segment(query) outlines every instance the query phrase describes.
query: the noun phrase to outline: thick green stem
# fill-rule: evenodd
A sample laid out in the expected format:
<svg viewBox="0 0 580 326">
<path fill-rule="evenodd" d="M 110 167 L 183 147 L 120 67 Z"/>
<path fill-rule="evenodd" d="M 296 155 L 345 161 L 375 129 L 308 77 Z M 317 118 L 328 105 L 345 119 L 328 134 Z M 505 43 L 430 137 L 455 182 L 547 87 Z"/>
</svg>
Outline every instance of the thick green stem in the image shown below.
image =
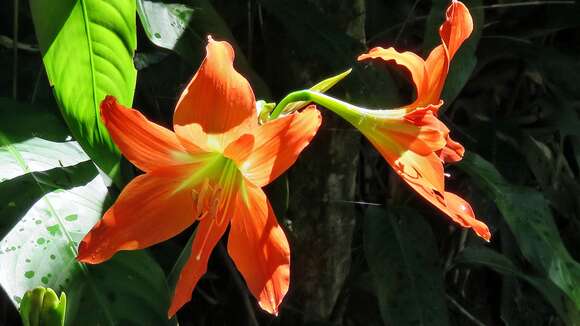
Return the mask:
<svg viewBox="0 0 580 326">
<path fill-rule="evenodd" d="M 304 101 L 312 102 L 319 105 L 323 106 L 337 114 L 348 121 L 352 121 L 351 118 L 356 118 L 357 114 L 362 109 L 353 105 L 318 92 L 310 90 L 302 90 L 300 91 L 296 91 L 289 94 L 279 102 L 270 115 L 270 120 L 276 119 L 287 105 L 293 102 Z"/>
</svg>

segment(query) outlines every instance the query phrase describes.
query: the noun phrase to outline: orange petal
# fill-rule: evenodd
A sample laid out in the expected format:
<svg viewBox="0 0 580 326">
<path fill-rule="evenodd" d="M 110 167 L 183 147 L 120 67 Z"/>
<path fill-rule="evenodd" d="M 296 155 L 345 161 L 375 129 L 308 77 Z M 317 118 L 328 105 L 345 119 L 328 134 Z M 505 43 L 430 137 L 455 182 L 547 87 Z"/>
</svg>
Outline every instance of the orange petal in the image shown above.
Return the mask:
<svg viewBox="0 0 580 326">
<path fill-rule="evenodd" d="M 139 111 L 125 107 L 118 103 L 115 98 L 111 96 L 107 96 L 101 104 L 101 116 L 113 140 L 125 157 L 140 169 L 146 172 L 165 166 L 181 164 L 176 158 L 176 153 L 180 153 L 185 151 L 175 134 L 171 131 L 147 120 Z"/>
<path fill-rule="evenodd" d="M 255 141 L 254 135 L 250 134 L 244 134 L 234 141 L 230 143 L 224 151 L 224 156 L 233 159 L 236 161 L 236 165 L 240 166 L 251 154 L 254 147 Z"/>
<path fill-rule="evenodd" d="M 289 288 L 290 276 L 290 251 L 288 242 L 263 191 L 258 187 L 247 181 L 245 196 L 240 195 L 234 215 L 231 222 L 231 227 L 228 242 L 228 251 L 234 262 L 244 278 L 252 294 L 256 297 L 261 308 L 269 313 L 277 315 L 279 306 Z"/>
<path fill-rule="evenodd" d="M 224 233 L 228 225 L 229 221 L 230 211 L 219 225 L 216 218 L 203 218 L 197 227 L 195 237 L 192 244 L 190 257 L 181 271 L 175 290 L 170 307 L 168 311 L 168 318 L 170 318 L 184 305 L 191 300 L 191 295 L 193 290 L 202 276 L 206 273 L 208 261 L 212 251 Z"/>
<path fill-rule="evenodd" d="M 473 228 L 477 235 L 487 241 L 492 237 L 488 227 L 482 222 L 476 219 L 473 211 L 470 205 L 465 200 L 453 193 L 445 192 L 446 210 L 440 208 L 456 222 L 464 227 Z"/>
<path fill-rule="evenodd" d="M 391 164 L 397 173 L 402 176 L 405 180 L 409 179 L 420 183 L 424 186 L 438 193 L 444 193 L 444 172 L 442 162 L 433 152 L 428 155 L 422 155 L 409 150 L 405 151 Z"/>
<path fill-rule="evenodd" d="M 439 32 L 441 38 L 442 44 L 432 50 L 425 63 L 427 71 L 428 81 L 427 91 L 424 98 L 420 101 L 416 101 L 415 105 L 420 106 L 431 104 L 439 100 L 448 73 L 450 62 L 453 57 L 459 48 L 470 35 L 473 30 L 473 21 L 468 10 L 463 3 L 454 0 L 448 8 L 446 12 L 446 20 L 442 25 Z"/>
<path fill-rule="evenodd" d="M 459 143 L 451 139 L 449 134 L 446 139 L 446 146 L 439 152 L 439 156 L 441 160 L 445 162 L 454 163 L 459 161 L 463 158 L 465 151 L 464 147 Z"/>
<path fill-rule="evenodd" d="M 434 151 L 438 151 L 445 147 L 446 143 L 446 138 L 449 132 L 448 128 L 435 116 L 438 106 L 430 105 L 426 107 L 416 109 L 404 115 L 403 119 L 399 120 L 385 121 L 385 123 L 377 128 L 387 134 L 386 137 L 392 138 L 402 149 L 408 149 L 421 155 L 427 155 Z"/>
<path fill-rule="evenodd" d="M 453 221 L 463 227 L 468 228 L 473 228 L 477 235 L 487 241 L 491 239 L 491 234 L 487 226 L 482 221 L 477 220 L 470 205 L 465 200 L 454 194 L 449 192 L 445 192 L 442 194 L 432 193 L 434 192 L 421 183 L 420 180 L 412 180 L 405 178 L 403 178 L 415 191 L 448 216 Z"/>
<path fill-rule="evenodd" d="M 191 153 L 195 153 L 201 151 L 208 152 L 212 150 L 208 146 L 208 135 L 205 133 L 200 125 L 196 123 L 192 124 L 184 125 L 175 125 L 174 127 L 177 137 L 186 150 Z"/>
<path fill-rule="evenodd" d="M 234 51 L 230 44 L 224 41 L 218 42 L 209 37 L 206 49 L 206 57 L 197 72 L 184 91 L 176 106 L 173 123 L 182 126 L 195 123 L 199 124 L 207 134 L 222 134 L 239 130 L 249 130 L 258 126 L 255 108 L 255 98 L 249 82 L 233 68 L 234 56 Z"/>
<path fill-rule="evenodd" d="M 421 180 L 428 188 L 444 193 L 444 172 L 441 160 L 434 154 L 434 150 L 441 150 L 445 145 L 445 133 L 438 129 L 438 124 L 434 128 L 417 126 L 412 123 L 405 120 L 382 124 L 374 129 L 360 129 L 363 133 L 399 175 L 414 180 Z"/>
<path fill-rule="evenodd" d="M 77 259 L 82 262 L 94 264 L 107 260 L 120 250 L 133 250 L 145 248 L 168 239 L 179 233 L 194 222 L 193 202 L 191 192 L 187 189 L 176 191 L 184 178 L 197 168 L 196 164 L 186 166 L 173 166 L 156 169 L 152 172 L 136 177 L 124 188 L 114 205 L 107 211 L 103 217 L 82 240 L 79 246 Z"/>
<path fill-rule="evenodd" d="M 484 223 L 476 219 L 470 205 L 464 200 L 452 193 L 444 191 L 436 186 L 430 179 L 434 176 L 442 175 L 442 165 L 440 160 L 435 154 L 425 157 L 415 154 L 410 154 L 406 153 L 407 157 L 402 158 L 395 162 L 391 162 L 388 158 L 387 160 L 390 164 L 406 183 L 410 185 L 416 192 L 451 218 L 451 220 L 466 228 L 473 228 L 476 233 L 488 242 L 491 236 L 488 228 Z M 401 161 L 408 166 L 406 169 L 399 167 Z M 418 165 L 423 160 L 427 160 L 431 165 L 426 164 Z M 408 172 L 413 170 L 417 172 L 414 174 Z M 412 162 L 408 157 L 413 157 Z"/>
<path fill-rule="evenodd" d="M 249 147 L 247 143 L 240 142 L 232 143 L 237 145 L 229 147 L 225 155 L 233 159 L 245 177 L 258 186 L 263 186 L 274 180 L 289 168 L 297 159 L 302 150 L 308 145 L 316 133 L 321 123 L 321 114 L 313 105 L 301 112 L 292 114 L 266 123 L 253 131 L 253 146 Z"/>
<path fill-rule="evenodd" d="M 459 48 L 463 43 L 471 34 L 473 31 L 473 21 L 468 9 L 462 2 L 454 0 L 448 8 L 446 12 L 446 20 L 440 28 L 439 33 L 443 43 L 447 48 L 449 60 L 451 60 Z"/>
<path fill-rule="evenodd" d="M 414 102 L 418 102 L 420 98 L 424 97 L 424 95 L 428 90 L 428 79 L 425 61 L 420 57 L 414 53 L 410 52 L 399 52 L 392 47 L 387 49 L 381 47 L 377 47 L 370 50 L 368 53 L 360 55 L 357 59 L 360 61 L 368 59 L 374 59 L 379 58 L 386 61 L 393 60 L 398 64 L 403 66 L 408 69 L 411 74 L 412 79 L 416 88 L 417 96 L 417 100 Z"/>
</svg>

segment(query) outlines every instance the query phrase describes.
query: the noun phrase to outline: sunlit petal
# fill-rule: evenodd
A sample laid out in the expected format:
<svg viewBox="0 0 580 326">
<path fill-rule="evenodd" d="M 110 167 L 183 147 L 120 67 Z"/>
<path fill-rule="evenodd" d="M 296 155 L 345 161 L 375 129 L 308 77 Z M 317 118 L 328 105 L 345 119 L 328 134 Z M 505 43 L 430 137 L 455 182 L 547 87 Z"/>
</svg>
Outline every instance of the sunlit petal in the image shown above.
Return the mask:
<svg viewBox="0 0 580 326">
<path fill-rule="evenodd" d="M 315 135 L 321 123 L 321 117 L 320 112 L 312 106 L 299 113 L 294 113 L 285 117 L 268 122 L 252 131 L 253 139 L 252 146 L 240 142 L 226 150 L 226 156 L 230 157 L 235 161 L 246 178 L 259 186 L 265 186 L 282 174 L 295 162 L 302 151 L 310 142 Z"/>
<path fill-rule="evenodd" d="M 181 144 L 176 136 L 173 132 L 146 119 L 139 111 L 124 107 L 117 102 L 115 98 L 111 96 L 107 96 L 101 104 L 101 116 L 113 140 L 126 158 L 143 171 L 150 171 L 163 166 L 182 164 L 177 158 L 176 154 L 185 152 L 185 148 Z"/>
<path fill-rule="evenodd" d="M 186 264 L 181 271 L 179 277 L 168 313 L 169 319 L 185 304 L 191 300 L 192 292 L 200 279 L 205 273 L 207 269 L 207 264 L 210 256 L 213 249 L 224 233 L 228 225 L 228 220 L 224 220 L 221 224 L 217 223 L 215 218 L 208 218 L 202 220 L 197 227 L 195 237 L 192 244 L 192 250 Z"/>
<path fill-rule="evenodd" d="M 370 50 L 368 53 L 360 55 L 358 58 L 359 61 L 369 59 L 374 59 L 379 58 L 385 61 L 393 60 L 398 64 L 405 67 L 410 73 L 416 89 L 417 97 L 415 102 L 419 102 L 425 95 L 428 91 L 428 78 L 427 71 L 424 60 L 414 53 L 406 51 L 407 52 L 399 52 L 392 47 L 387 49 L 381 47 L 377 47 Z"/>
<path fill-rule="evenodd" d="M 196 169 L 198 165 L 192 165 L 164 167 L 135 178 L 125 187 L 117 200 L 80 243 L 77 259 L 82 262 L 95 264 L 105 261 L 121 250 L 133 250 L 145 248 L 168 239 L 179 233 L 192 224 L 194 220 L 193 203 L 191 193 L 189 189 L 178 190 L 182 181 L 191 171 Z"/>
<path fill-rule="evenodd" d="M 290 251 L 288 242 L 263 191 L 252 183 L 246 182 L 245 192 L 240 193 L 232 220 L 228 243 L 228 251 L 245 280 L 251 293 L 256 297 L 261 308 L 272 314 L 278 314 L 278 308 L 289 288 L 290 276 Z"/>
<path fill-rule="evenodd" d="M 258 126 L 255 110 L 255 98 L 251 87 L 248 81 L 233 68 L 234 57 L 234 51 L 229 43 L 222 41 L 215 41 L 209 36 L 206 51 L 206 57 L 195 75 L 184 91 L 176 106 L 173 122 L 175 126 L 183 126 L 195 123 L 199 124 L 205 133 L 219 135 L 231 133 L 237 134 L 237 130 L 249 130 Z M 220 139 L 220 143 L 228 142 Z M 231 135 L 230 139 L 235 137 Z"/>
</svg>

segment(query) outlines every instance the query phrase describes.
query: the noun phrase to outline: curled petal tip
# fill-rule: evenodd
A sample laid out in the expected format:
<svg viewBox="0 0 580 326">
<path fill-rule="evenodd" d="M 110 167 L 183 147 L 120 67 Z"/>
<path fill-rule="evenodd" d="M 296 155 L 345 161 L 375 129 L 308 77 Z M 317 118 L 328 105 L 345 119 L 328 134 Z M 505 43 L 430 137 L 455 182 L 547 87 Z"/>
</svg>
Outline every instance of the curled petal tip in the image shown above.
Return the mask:
<svg viewBox="0 0 580 326">
<path fill-rule="evenodd" d="M 79 246 L 78 251 L 78 253 L 76 257 L 76 260 L 83 263 L 93 263 L 89 254 L 88 253 L 88 244 L 84 241 L 82 241 Z"/>
<path fill-rule="evenodd" d="M 115 97 L 111 95 L 107 95 L 103 100 L 101 106 L 106 105 L 110 105 L 113 101 L 113 103 L 116 102 L 116 97 Z"/>
<path fill-rule="evenodd" d="M 357 57 L 357 61 L 361 61 L 369 58 L 369 55 L 365 53 L 366 54 L 362 54 Z"/>
<path fill-rule="evenodd" d="M 270 300 L 268 300 L 265 302 L 264 302 L 261 300 L 258 301 L 258 302 L 261 309 L 267 312 L 272 315 L 276 316 L 276 318 L 279 314 L 278 304 L 277 306 L 276 303 Z"/>
<path fill-rule="evenodd" d="M 488 227 L 484 224 L 482 222 L 482 225 L 474 227 L 474 229 L 477 235 L 487 242 L 490 242 L 491 238 L 491 234 Z"/>
<path fill-rule="evenodd" d="M 117 100 L 114 96 L 110 95 L 107 95 L 102 101 L 100 105 L 101 120 L 106 121 L 106 112 L 112 108 L 110 107 L 112 107 L 117 104 Z"/>
<path fill-rule="evenodd" d="M 169 308 L 167 315 L 167 319 L 169 320 L 176 314 L 177 308 L 176 310 L 173 306 Z"/>
</svg>

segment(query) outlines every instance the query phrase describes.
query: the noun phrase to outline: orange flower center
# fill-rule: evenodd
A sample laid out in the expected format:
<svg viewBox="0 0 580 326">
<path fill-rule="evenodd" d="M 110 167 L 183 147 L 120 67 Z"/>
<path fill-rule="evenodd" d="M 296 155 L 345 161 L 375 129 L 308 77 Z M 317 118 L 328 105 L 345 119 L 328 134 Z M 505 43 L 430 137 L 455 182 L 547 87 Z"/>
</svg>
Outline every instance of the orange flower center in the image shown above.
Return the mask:
<svg viewBox="0 0 580 326">
<path fill-rule="evenodd" d="M 242 176 L 235 162 L 220 155 L 211 159 L 203 168 L 196 170 L 192 176 L 181 186 L 190 188 L 195 219 L 199 220 L 210 219 L 208 229 L 206 232 L 199 250 L 196 254 L 195 258 L 199 260 L 208 240 L 211 229 L 229 222 L 230 217 L 227 212 L 229 206 L 241 188 Z"/>
<path fill-rule="evenodd" d="M 192 194 L 196 218 L 201 220 L 207 217 L 214 218 L 220 213 L 222 213 L 224 205 L 223 194 L 222 196 L 223 191 L 222 186 L 205 178 L 200 187 L 192 189 Z"/>
</svg>

